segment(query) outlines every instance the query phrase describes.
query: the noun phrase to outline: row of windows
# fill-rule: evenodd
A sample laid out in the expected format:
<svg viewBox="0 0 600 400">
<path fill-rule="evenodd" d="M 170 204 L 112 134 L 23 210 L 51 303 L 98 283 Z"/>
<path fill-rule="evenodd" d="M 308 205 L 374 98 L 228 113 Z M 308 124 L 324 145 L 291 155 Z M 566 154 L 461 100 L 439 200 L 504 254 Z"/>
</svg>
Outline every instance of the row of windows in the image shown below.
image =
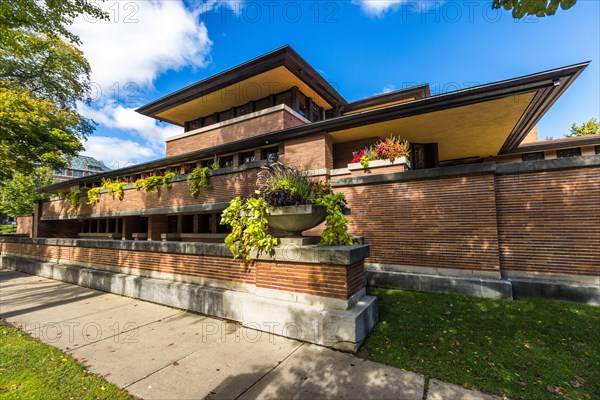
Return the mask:
<svg viewBox="0 0 600 400">
<path fill-rule="evenodd" d="M 245 165 L 260 160 L 267 160 L 271 162 L 277 161 L 279 157 L 279 145 L 233 154 L 220 156 L 215 158 L 211 158 L 203 159 L 199 161 L 182 165 L 166 167 L 162 169 L 122 177 L 121 179 L 126 182 L 135 182 L 136 180 L 150 176 L 162 176 L 168 171 L 173 171 L 180 174 L 187 174 L 199 166 L 215 169 L 217 163 L 219 168 L 226 168 L 235 166 L 234 160 L 238 159 L 237 165 Z M 100 182 L 95 182 L 91 185 L 97 187 L 103 184 Z M 80 187 L 86 187 L 88 184 L 82 183 Z M 258 160 L 257 155 L 260 157 Z"/>
<path fill-rule="evenodd" d="M 53 170 L 53 175 L 62 176 L 81 177 L 90 175 L 90 172 L 78 170 L 64 169 Z"/>
<path fill-rule="evenodd" d="M 272 107 L 276 105 L 284 104 L 291 108 L 302 116 L 314 122 L 324 119 L 324 113 L 323 109 L 313 102 L 311 98 L 306 96 L 295 87 L 292 89 L 262 98 L 258 100 L 252 101 L 237 107 L 233 107 L 223 111 L 200 117 L 198 119 L 186 122 L 184 131 L 188 131 L 211 125 L 255 112 Z"/>
<path fill-rule="evenodd" d="M 565 158 L 572 157 L 581 156 L 581 147 L 575 147 L 571 148 L 556 150 L 556 154 L 557 158 Z M 536 161 L 545 159 L 544 152 L 534 152 L 532 153 L 522 154 L 522 161 L 526 162 L 527 161 Z M 600 146 L 595 146 L 595 154 L 600 154 Z"/>
</svg>

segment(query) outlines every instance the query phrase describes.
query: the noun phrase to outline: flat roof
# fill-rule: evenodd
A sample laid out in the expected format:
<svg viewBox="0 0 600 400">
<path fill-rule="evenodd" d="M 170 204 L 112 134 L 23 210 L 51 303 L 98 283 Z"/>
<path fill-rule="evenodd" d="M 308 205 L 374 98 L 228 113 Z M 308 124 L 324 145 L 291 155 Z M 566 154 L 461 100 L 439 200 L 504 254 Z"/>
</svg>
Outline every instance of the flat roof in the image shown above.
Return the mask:
<svg viewBox="0 0 600 400">
<path fill-rule="evenodd" d="M 136 109 L 137 112 L 150 117 L 182 126 L 187 121 L 218 112 L 289 89 L 293 86 L 298 86 L 301 91 L 326 110 L 347 105 L 346 100 L 311 66 L 288 44 L 282 47 L 200 81 Z"/>
</svg>

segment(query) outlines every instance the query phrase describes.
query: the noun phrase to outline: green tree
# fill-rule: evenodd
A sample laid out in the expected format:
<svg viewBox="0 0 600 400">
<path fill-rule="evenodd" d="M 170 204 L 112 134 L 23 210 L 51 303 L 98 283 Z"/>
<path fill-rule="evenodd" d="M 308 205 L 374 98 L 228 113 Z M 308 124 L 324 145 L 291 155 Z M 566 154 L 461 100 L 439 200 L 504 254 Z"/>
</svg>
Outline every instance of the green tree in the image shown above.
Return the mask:
<svg viewBox="0 0 600 400">
<path fill-rule="evenodd" d="M 82 15 L 95 19 L 107 19 L 107 15 L 89 0 L 48 0 L 44 1 L 22 0 L 1 0 L 0 5 L 0 185 L 16 172 L 29 173 L 39 166 L 55 168 L 64 167 L 67 159 L 83 149 L 81 142 L 94 130 L 93 122 L 80 115 L 76 107 L 78 101 L 89 102 L 90 86 L 89 78 L 90 67 L 82 52 L 74 44 L 80 44 L 80 39 L 69 31 L 68 27 L 78 15 Z"/>
<path fill-rule="evenodd" d="M 570 133 L 565 135 L 565 137 L 576 137 L 596 134 L 600 134 L 600 124 L 595 118 L 591 118 L 588 122 L 583 123 L 579 126 L 575 123 L 573 123 L 570 129 Z"/>
<path fill-rule="evenodd" d="M 47 168 L 37 168 L 31 174 L 15 173 L 11 179 L 4 182 L 3 188 L 0 188 L 0 214 L 4 214 L 13 217 L 20 215 L 32 214 L 34 210 L 34 200 L 47 199 L 47 194 L 36 192 L 37 188 L 50 184 L 52 181 L 51 169 Z"/>
<path fill-rule="evenodd" d="M 577 0 L 493 0 L 492 7 L 494 9 L 498 9 L 502 8 L 506 10 L 512 10 L 512 17 L 519 19 L 527 15 L 534 15 L 538 17 L 550 16 L 555 14 L 559 7 L 564 10 L 566 10 L 574 6 Z"/>
</svg>

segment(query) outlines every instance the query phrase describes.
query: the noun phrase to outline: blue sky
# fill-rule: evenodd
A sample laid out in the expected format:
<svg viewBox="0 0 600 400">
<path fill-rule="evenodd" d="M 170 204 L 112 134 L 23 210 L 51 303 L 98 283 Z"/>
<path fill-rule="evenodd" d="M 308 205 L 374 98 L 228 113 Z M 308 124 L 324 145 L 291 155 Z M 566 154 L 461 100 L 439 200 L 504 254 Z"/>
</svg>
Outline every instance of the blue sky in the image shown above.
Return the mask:
<svg viewBox="0 0 600 400">
<path fill-rule="evenodd" d="M 599 116 L 600 68 L 600 2 L 581 0 L 572 8 L 544 18 L 530 17 L 515 21 L 508 11 L 491 10 L 491 1 L 443 1 L 439 2 L 385 1 L 259 1 L 195 2 L 163 1 L 117 2 L 107 1 L 104 6 L 112 17 L 110 23 L 79 19 L 73 29 L 84 40 L 83 49 L 92 65 L 95 96 L 91 106 L 81 106 L 82 112 L 99 123 L 97 130 L 86 143 L 86 153 L 103 160 L 110 166 L 119 167 L 164 156 L 163 138 L 180 132 L 182 128 L 169 126 L 135 114 L 135 108 L 178 89 L 289 43 L 348 100 L 355 100 L 387 91 L 429 82 L 433 95 L 591 60 L 591 64 L 538 125 L 540 138 L 564 136 L 573 122 L 580 123 Z"/>
</svg>

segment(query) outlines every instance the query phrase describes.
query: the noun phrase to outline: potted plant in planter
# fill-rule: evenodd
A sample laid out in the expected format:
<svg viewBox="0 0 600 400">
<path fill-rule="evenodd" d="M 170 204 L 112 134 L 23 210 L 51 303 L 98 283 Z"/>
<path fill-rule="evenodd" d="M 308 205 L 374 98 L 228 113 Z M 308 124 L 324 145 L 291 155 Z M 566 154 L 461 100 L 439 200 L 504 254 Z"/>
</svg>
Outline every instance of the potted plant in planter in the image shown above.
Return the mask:
<svg viewBox="0 0 600 400">
<path fill-rule="evenodd" d="M 341 193 L 334 193 L 328 182 L 314 181 L 304 172 L 279 163 L 273 163 L 260 172 L 257 183 L 258 189 L 251 195 L 244 198 L 236 197 L 222 215 L 221 224 L 230 225 L 233 232 L 224 240 L 236 258 L 240 257 L 247 261 L 251 261 L 250 253 L 252 250 L 270 252 L 280 242 L 267 231 L 270 226 L 288 232 L 288 237 L 299 238 L 302 232 L 316 226 L 325 221 L 326 227 L 320 238 L 320 243 L 324 245 L 353 245 L 353 238 L 347 232 L 349 223 L 345 216 L 347 212 L 345 196 Z"/>
<path fill-rule="evenodd" d="M 410 143 L 395 136 L 391 136 L 377 142 L 371 147 L 358 150 L 354 152 L 352 162 L 348 164 L 348 168 L 352 174 L 402 172 L 410 168 L 410 162 L 408 159 L 410 155 Z"/>
</svg>

